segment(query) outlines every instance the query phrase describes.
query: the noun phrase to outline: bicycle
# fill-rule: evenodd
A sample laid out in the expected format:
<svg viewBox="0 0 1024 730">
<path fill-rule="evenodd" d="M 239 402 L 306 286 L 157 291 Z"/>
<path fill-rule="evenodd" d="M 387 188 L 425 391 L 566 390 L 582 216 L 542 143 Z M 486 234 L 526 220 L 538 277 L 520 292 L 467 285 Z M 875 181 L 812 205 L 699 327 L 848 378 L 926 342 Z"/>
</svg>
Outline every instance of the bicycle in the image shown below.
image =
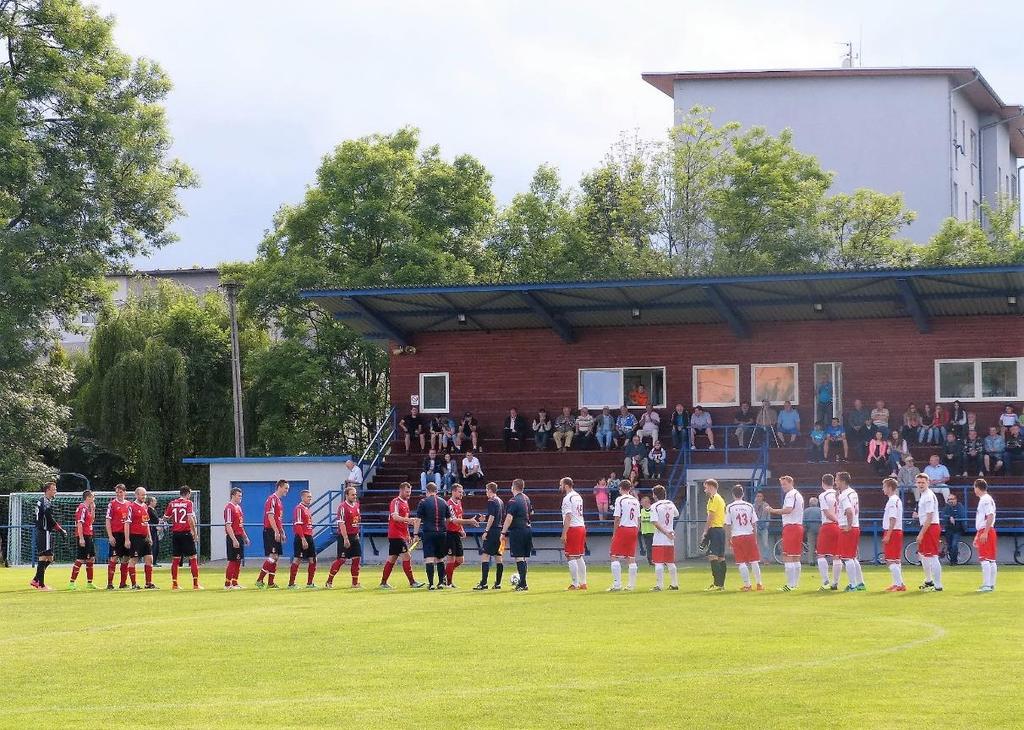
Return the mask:
<svg viewBox="0 0 1024 730">
<path fill-rule="evenodd" d="M 956 564 L 964 564 L 968 563 L 973 559 L 974 553 L 974 549 L 970 543 L 962 540 L 958 540 L 957 545 Z M 911 540 L 905 545 L 903 555 L 907 563 L 917 566 L 922 564 L 918 551 L 918 544 L 915 540 Z M 947 542 L 943 539 L 940 544 L 939 559 L 950 564 L 948 552 Z"/>
<path fill-rule="evenodd" d="M 780 538 L 775 542 L 773 549 L 773 555 L 774 561 L 778 564 L 784 564 L 782 548 L 782 539 Z M 803 563 L 803 556 L 808 554 L 809 546 L 805 540 L 802 544 L 801 561 Z"/>
</svg>

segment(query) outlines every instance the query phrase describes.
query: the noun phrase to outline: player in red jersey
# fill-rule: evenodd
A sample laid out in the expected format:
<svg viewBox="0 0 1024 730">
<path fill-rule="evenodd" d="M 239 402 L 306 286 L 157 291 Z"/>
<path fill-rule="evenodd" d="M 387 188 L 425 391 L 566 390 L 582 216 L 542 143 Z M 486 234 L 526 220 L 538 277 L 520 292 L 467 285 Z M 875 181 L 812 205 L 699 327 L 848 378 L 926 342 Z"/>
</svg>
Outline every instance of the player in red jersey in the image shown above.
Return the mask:
<svg viewBox="0 0 1024 730">
<path fill-rule="evenodd" d="M 451 495 L 448 504 L 451 515 L 446 529 L 447 549 L 447 560 L 445 568 L 445 582 L 449 588 L 457 588 L 453 583 L 454 572 L 464 561 L 463 539 L 466 535 L 465 526 L 479 526 L 479 521 L 477 517 L 465 518 L 462 502 L 464 490 L 462 484 L 454 483 L 451 490 Z"/>
<path fill-rule="evenodd" d="M 95 514 L 95 502 L 93 492 L 87 489 L 83 493 L 83 500 L 77 508 L 75 515 L 75 534 L 77 549 L 76 559 L 73 566 L 68 587 L 68 590 L 77 590 L 76 582 L 83 563 L 86 567 L 87 585 L 88 590 L 97 588 L 93 583 L 95 556 L 95 551 L 93 537 L 93 526 Z"/>
<path fill-rule="evenodd" d="M 275 484 L 275 491 L 266 499 L 263 514 L 263 539 L 265 558 L 255 585 L 256 589 L 271 588 L 278 588 L 275 581 L 277 562 L 282 553 L 282 547 L 284 538 L 283 519 L 283 499 L 288 493 L 290 486 L 286 480 L 282 479 Z M 268 582 L 264 584 L 264 578 L 268 577 Z"/>
<path fill-rule="evenodd" d="M 359 581 L 359 575 L 361 555 L 361 518 L 360 507 L 357 497 L 357 487 L 349 485 L 345 491 L 345 497 L 337 512 L 337 526 L 339 534 L 337 546 L 337 558 L 331 565 L 328 578 L 325 584 L 325 589 L 333 588 L 333 579 L 347 560 L 351 560 L 350 571 L 352 587 L 358 589 L 362 587 Z"/>
<path fill-rule="evenodd" d="M 409 526 L 417 524 L 417 518 L 410 517 L 408 499 L 411 493 L 411 484 L 407 482 L 400 483 L 398 496 L 393 499 L 389 506 L 388 538 L 389 542 L 389 556 L 384 566 L 381 581 L 379 588 L 387 591 L 393 588 L 387 583 L 396 562 L 401 558 L 403 570 L 409 582 L 410 587 L 417 588 L 422 588 L 424 583 L 416 581 L 413 574 L 409 546 Z"/>
<path fill-rule="evenodd" d="M 129 520 L 129 503 L 126 499 L 126 488 L 124 484 L 116 484 L 115 489 L 115 499 L 108 504 L 105 520 L 106 532 L 110 547 L 108 566 L 108 577 L 107 590 L 114 590 L 113 580 L 118 563 L 120 563 L 120 589 L 127 589 L 128 565 L 128 557 L 129 551 L 124 529 Z"/>
<path fill-rule="evenodd" d="M 182 486 L 179 490 L 179 497 L 169 502 L 165 510 L 164 519 L 170 522 L 172 531 L 172 559 L 171 566 L 172 590 L 179 590 L 178 574 L 180 565 L 183 559 L 188 559 L 193 582 L 193 590 L 203 590 L 199 583 L 199 566 L 197 554 L 198 530 L 194 508 L 191 498 L 191 489 L 187 486 Z"/>
<path fill-rule="evenodd" d="M 308 562 L 306 589 L 316 589 L 314 582 L 317 560 L 317 553 L 313 538 L 313 525 L 312 514 L 308 507 L 312 502 L 312 496 L 310 490 L 303 490 L 300 494 L 300 503 L 295 506 L 293 524 L 294 533 L 293 548 L 293 559 L 291 564 L 288 588 L 293 589 L 297 588 L 295 582 L 301 561 Z"/>
<path fill-rule="evenodd" d="M 145 589 L 153 590 L 157 588 L 152 581 L 153 573 L 152 540 L 149 524 L 149 509 L 146 500 L 147 490 L 143 487 L 139 487 L 134 490 L 135 500 L 129 504 L 129 521 L 124 527 L 126 542 L 130 547 L 128 572 L 132 590 L 140 590 L 136 576 L 136 565 L 140 558 L 144 560 L 145 583 Z"/>
<path fill-rule="evenodd" d="M 225 575 L 225 589 L 239 590 L 243 588 L 238 582 L 244 551 L 244 547 L 249 545 L 250 541 L 244 526 L 244 515 L 240 505 L 242 498 L 242 490 L 236 486 L 230 490 L 229 501 L 224 510 L 224 521 L 226 537 L 226 554 L 228 562 Z"/>
</svg>

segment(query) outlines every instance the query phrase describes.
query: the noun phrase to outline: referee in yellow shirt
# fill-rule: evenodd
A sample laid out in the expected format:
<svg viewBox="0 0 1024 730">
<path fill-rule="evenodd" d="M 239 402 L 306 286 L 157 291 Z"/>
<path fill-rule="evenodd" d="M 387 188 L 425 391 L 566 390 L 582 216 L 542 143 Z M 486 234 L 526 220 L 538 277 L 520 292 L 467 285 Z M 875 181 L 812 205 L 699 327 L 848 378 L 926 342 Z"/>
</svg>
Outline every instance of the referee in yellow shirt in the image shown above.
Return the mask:
<svg viewBox="0 0 1024 730">
<path fill-rule="evenodd" d="M 706 528 L 702 537 L 702 542 L 706 542 L 709 546 L 708 554 L 713 582 L 705 591 L 724 591 L 726 570 L 725 553 L 725 533 L 724 529 L 725 515 L 725 503 L 722 497 L 718 494 L 719 484 L 715 479 L 706 479 L 703 484 L 704 491 L 708 498 Z"/>
</svg>

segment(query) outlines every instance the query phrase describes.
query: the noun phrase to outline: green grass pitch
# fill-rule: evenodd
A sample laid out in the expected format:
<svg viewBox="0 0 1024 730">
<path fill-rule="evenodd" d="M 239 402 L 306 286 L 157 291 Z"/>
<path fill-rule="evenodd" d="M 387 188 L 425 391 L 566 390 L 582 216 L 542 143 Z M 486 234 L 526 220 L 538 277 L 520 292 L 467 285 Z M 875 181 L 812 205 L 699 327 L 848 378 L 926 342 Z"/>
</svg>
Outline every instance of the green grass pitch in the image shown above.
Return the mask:
<svg viewBox="0 0 1024 730">
<path fill-rule="evenodd" d="M 654 575 L 643 565 L 636 593 L 608 594 L 608 563 L 590 561 L 589 593 L 567 594 L 568 571 L 553 566 L 533 569 L 530 593 L 469 591 L 480 572 L 474 563 L 455 574 L 461 590 L 441 593 L 409 590 L 400 575 L 393 576 L 394 593 L 376 592 L 379 567 L 363 568 L 364 591 L 222 592 L 222 568 L 204 569 L 205 592 L 65 592 L 68 568 L 50 568 L 47 582 L 59 589 L 47 595 L 29 589 L 30 569 L 0 570 L 0 727 L 248 727 L 471 728 L 862 727 L 1020 727 L 1024 684 L 1024 569 L 1001 565 L 997 593 L 975 594 L 981 571 L 972 565 L 945 571 L 947 590 L 942 594 L 883 594 L 888 572 L 867 566 L 868 594 L 816 593 L 817 571 L 805 566 L 800 592 L 780 594 L 781 570 L 766 571 L 767 593 L 738 593 L 738 573 L 729 565 L 728 593 L 704 594 L 710 576 L 705 565 L 691 564 L 680 572 L 682 592 L 649 593 Z M 907 585 L 917 586 L 921 569 L 906 568 Z M 170 581 L 165 568 L 157 571 L 157 584 L 166 587 Z M 241 582 L 251 587 L 255 575 L 246 569 Z"/>
</svg>

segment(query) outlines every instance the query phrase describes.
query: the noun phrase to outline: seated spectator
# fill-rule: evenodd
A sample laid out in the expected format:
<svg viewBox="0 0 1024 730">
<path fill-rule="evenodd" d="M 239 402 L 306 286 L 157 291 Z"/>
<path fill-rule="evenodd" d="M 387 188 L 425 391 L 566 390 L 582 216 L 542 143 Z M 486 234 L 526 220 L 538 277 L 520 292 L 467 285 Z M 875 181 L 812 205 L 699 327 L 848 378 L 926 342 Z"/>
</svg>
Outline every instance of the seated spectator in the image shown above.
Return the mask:
<svg viewBox="0 0 1024 730">
<path fill-rule="evenodd" d="M 460 466 L 459 461 L 451 452 L 446 452 L 441 462 L 441 487 L 443 492 L 450 493 L 454 484 L 458 482 L 460 474 Z"/>
<path fill-rule="evenodd" d="M 756 419 L 756 426 L 761 427 L 762 433 L 766 439 L 769 431 L 774 433 L 776 428 L 778 414 L 776 410 L 772 408 L 769 401 L 766 399 L 762 401 L 761 408 Z M 776 436 L 776 445 L 778 445 L 777 434 Z"/>
<path fill-rule="evenodd" d="M 949 427 L 955 434 L 958 440 L 962 440 L 967 432 L 966 426 L 967 420 L 967 413 L 962 407 L 959 401 L 955 400 L 952 405 L 949 420 Z"/>
<path fill-rule="evenodd" d="M 910 454 L 909 446 L 907 442 L 901 435 L 899 429 L 893 429 L 890 433 L 888 438 L 889 452 L 889 459 L 891 471 L 890 476 L 896 477 L 899 468 L 903 461 L 904 457 Z"/>
<path fill-rule="evenodd" d="M 900 490 L 911 490 L 914 488 L 917 475 L 920 474 L 920 470 L 915 464 L 915 460 L 913 456 L 909 455 L 904 458 L 904 461 L 899 470 L 897 476 L 897 482 Z"/>
<path fill-rule="evenodd" d="M 361 469 L 352 458 L 346 461 L 346 467 L 348 470 L 344 485 L 346 489 L 351 486 L 356 488 L 358 495 L 362 493 L 363 475 Z"/>
<path fill-rule="evenodd" d="M 838 457 L 838 453 L 841 446 L 842 452 L 842 456 L 841 461 L 846 462 L 849 458 L 849 449 L 845 430 L 842 426 L 838 417 L 833 417 L 830 424 L 826 429 L 826 439 L 824 445 L 824 455 L 825 461 L 829 461 L 831 455 L 834 454 Z"/>
<path fill-rule="evenodd" d="M 891 468 L 889 462 L 889 444 L 885 439 L 881 430 L 875 432 L 874 438 L 868 442 L 866 460 L 875 470 L 878 475 L 883 477 L 891 474 Z"/>
<path fill-rule="evenodd" d="M 824 452 L 827 435 L 825 430 L 821 421 L 816 421 L 809 434 L 810 443 L 808 447 L 808 463 L 822 463 L 826 460 Z"/>
<path fill-rule="evenodd" d="M 871 421 L 871 411 L 865 407 L 860 399 L 854 399 L 852 408 L 845 415 L 845 427 L 848 443 L 858 456 L 862 458 L 866 455 L 866 445 L 871 437 L 870 425 Z"/>
<path fill-rule="evenodd" d="M 800 419 L 798 411 L 794 409 L 790 401 L 784 401 L 783 409 L 778 414 L 777 425 L 784 446 L 788 436 L 790 445 L 794 444 L 800 433 Z"/>
<path fill-rule="evenodd" d="M 588 448 L 592 442 L 593 438 L 594 424 L 594 418 L 590 414 L 587 408 L 582 407 L 575 421 L 575 434 L 574 439 L 577 443 L 577 448 Z"/>
<path fill-rule="evenodd" d="M 709 443 L 708 449 L 714 449 L 714 435 L 712 425 L 712 419 L 710 413 L 706 412 L 700 405 L 695 405 L 693 413 L 690 419 L 690 442 L 691 448 L 696 448 L 696 443 L 695 439 L 697 435 L 705 435 Z"/>
<path fill-rule="evenodd" d="M 931 404 L 925 403 L 922 410 L 919 415 L 920 424 L 916 436 L 918 443 L 923 444 L 940 445 L 944 437 L 940 435 L 939 429 L 935 424 L 935 417 Z"/>
<path fill-rule="evenodd" d="M 1004 455 L 1006 448 L 1006 443 L 1004 438 L 1000 435 L 997 427 L 993 426 L 988 429 L 988 436 L 986 436 L 983 443 L 984 447 L 984 472 L 990 475 L 1004 468 Z"/>
<path fill-rule="evenodd" d="M 634 388 L 630 390 L 629 395 L 630 405 L 640 407 L 647 407 L 650 403 L 649 394 L 646 390 L 645 386 L 641 384 L 637 384 Z"/>
<path fill-rule="evenodd" d="M 667 452 L 662 446 L 660 440 L 655 440 L 648 454 L 648 464 L 651 477 L 655 479 L 662 479 L 665 472 L 667 457 Z"/>
<path fill-rule="evenodd" d="M 942 444 L 940 455 L 940 460 L 947 468 L 951 474 L 959 474 L 964 471 L 964 444 L 957 440 L 954 434 L 950 431 Z"/>
<path fill-rule="evenodd" d="M 610 408 L 605 406 L 595 420 L 594 428 L 597 441 L 599 448 L 603 451 L 610 451 L 614 440 L 616 424 L 616 418 L 610 413 Z"/>
<path fill-rule="evenodd" d="M 999 421 L 1001 433 L 1004 438 L 1012 427 L 1019 424 L 1019 417 L 1012 404 L 1006 404 L 1002 413 L 1000 414 Z"/>
<path fill-rule="evenodd" d="M 607 515 L 609 506 L 609 489 L 607 477 L 601 477 L 597 482 L 593 488 L 593 492 L 597 508 L 598 516 L 599 520 L 604 521 Z"/>
<path fill-rule="evenodd" d="M 430 449 L 434 449 L 441 452 L 445 447 L 445 443 L 444 434 L 447 421 L 447 417 L 443 415 L 436 415 L 429 421 L 429 437 Z"/>
<path fill-rule="evenodd" d="M 675 408 L 671 416 L 671 424 L 672 446 L 676 449 L 683 449 L 687 441 L 687 436 L 689 420 L 689 415 L 682 404 L 676 404 Z"/>
<path fill-rule="evenodd" d="M 462 485 L 468 489 L 472 490 L 483 480 L 484 474 L 479 460 L 474 454 L 473 450 L 468 450 L 461 464 Z"/>
<path fill-rule="evenodd" d="M 426 486 L 429 481 L 440 487 L 442 483 L 443 462 L 439 458 L 435 449 L 431 448 L 426 457 L 424 457 L 421 467 L 420 484 L 422 493 L 426 493 Z"/>
<path fill-rule="evenodd" d="M 965 477 L 970 473 L 975 473 L 979 477 L 984 476 L 984 459 L 985 451 L 984 440 L 980 438 L 976 431 L 969 431 L 962 445 L 958 443 L 952 433 L 947 434 L 942 456 L 942 460 L 952 474 L 960 474 Z M 947 452 L 950 451 L 951 436 L 953 443 L 959 445 L 961 457 L 959 463 L 950 464 L 946 457 Z"/>
<path fill-rule="evenodd" d="M 815 416 L 816 420 L 820 420 L 823 424 L 830 420 L 833 413 L 833 385 L 830 378 L 827 374 L 823 374 L 820 379 L 815 390 L 815 403 L 816 411 Z"/>
<path fill-rule="evenodd" d="M 643 440 L 649 439 L 652 443 L 658 439 L 660 430 L 660 415 L 654 410 L 652 405 L 648 404 L 640 418 L 639 425 L 639 431 Z"/>
<path fill-rule="evenodd" d="M 929 464 L 924 468 L 923 472 L 928 478 L 931 489 L 935 492 L 943 495 L 944 500 L 948 500 L 950 492 L 948 485 L 950 474 L 947 468 L 940 463 L 940 458 L 938 454 L 932 454 L 929 459 Z M 920 495 L 915 494 L 915 499 Z"/>
<path fill-rule="evenodd" d="M 904 440 L 909 443 L 915 443 L 921 424 L 921 419 L 915 403 L 910 403 L 907 409 L 902 416 L 902 423 L 901 434 Z"/>
<path fill-rule="evenodd" d="M 890 413 L 888 408 L 886 408 L 884 401 L 878 400 L 875 407 L 870 414 L 870 427 L 875 431 L 881 431 L 884 438 L 888 438 L 890 430 L 889 425 Z"/>
<path fill-rule="evenodd" d="M 939 444 L 945 441 L 946 435 L 949 430 L 949 414 L 945 407 L 940 403 L 935 403 L 933 410 L 933 428 L 939 428 Z"/>
<path fill-rule="evenodd" d="M 752 437 L 754 429 L 755 414 L 752 410 L 748 401 L 743 401 L 734 416 L 734 423 L 736 426 L 734 433 L 738 444 L 741 448 L 746 447 L 752 443 Z"/>
<path fill-rule="evenodd" d="M 560 415 L 556 417 L 553 426 L 553 436 L 556 448 L 560 452 L 564 453 L 571 446 L 575 429 L 575 419 L 572 417 L 570 407 L 564 406 Z"/>
<path fill-rule="evenodd" d="M 611 472 L 607 480 L 610 504 L 614 504 L 614 503 L 620 494 L 619 486 L 622 480 L 617 477 L 616 472 Z"/>
<path fill-rule="evenodd" d="M 478 441 L 479 437 L 478 426 L 478 422 L 470 411 L 466 411 L 458 429 L 458 441 L 456 448 L 462 450 L 462 444 L 468 439 L 470 442 L 472 451 L 483 451 L 479 447 Z"/>
<path fill-rule="evenodd" d="M 630 442 L 625 445 L 624 452 L 624 475 L 630 476 L 635 470 L 637 474 L 642 473 L 644 477 L 649 477 L 649 470 L 648 457 L 649 449 L 642 441 L 639 434 L 635 434 Z"/>
<path fill-rule="evenodd" d="M 426 440 L 425 425 L 422 417 L 419 413 L 418 407 L 412 406 L 410 412 L 399 421 L 399 430 L 403 437 L 406 453 L 411 453 L 411 442 L 414 436 L 419 442 L 421 452 L 426 450 Z"/>
<path fill-rule="evenodd" d="M 522 444 L 528 434 L 525 419 L 519 415 L 516 408 L 511 408 L 503 423 L 503 437 L 504 447 L 506 452 L 510 451 L 514 444 L 516 452 L 522 450 Z"/>
<path fill-rule="evenodd" d="M 553 425 L 546 410 L 541 408 L 532 423 L 532 429 L 534 433 L 535 444 L 536 450 L 541 451 L 546 450 L 550 438 Z"/>
<path fill-rule="evenodd" d="M 1024 436 L 1022 436 L 1020 425 L 1014 425 L 1010 429 L 1005 439 L 1004 465 L 1005 469 L 1004 473 L 1008 476 L 1015 475 L 1014 466 L 1020 464 L 1024 464 Z"/>
<path fill-rule="evenodd" d="M 947 555 L 950 565 L 958 565 L 959 545 L 960 538 L 965 534 L 967 521 L 967 509 L 965 504 L 959 504 L 956 493 L 952 493 L 947 496 L 946 502 L 941 514 L 942 533 L 946 540 L 947 548 Z"/>
<path fill-rule="evenodd" d="M 971 430 L 975 430 L 980 433 L 984 432 L 978 427 L 976 413 L 968 411 L 967 414 L 967 418 L 964 430 L 964 434 L 968 433 Z"/>
<path fill-rule="evenodd" d="M 637 427 L 637 418 L 630 412 L 626 406 L 622 406 L 619 414 L 616 419 L 616 444 L 622 446 L 626 444 L 632 439 Z"/>
<path fill-rule="evenodd" d="M 461 443 L 457 426 L 454 420 L 450 417 L 445 417 L 442 432 L 442 448 L 447 451 L 453 449 L 457 450 L 460 448 L 459 444 Z"/>
</svg>

